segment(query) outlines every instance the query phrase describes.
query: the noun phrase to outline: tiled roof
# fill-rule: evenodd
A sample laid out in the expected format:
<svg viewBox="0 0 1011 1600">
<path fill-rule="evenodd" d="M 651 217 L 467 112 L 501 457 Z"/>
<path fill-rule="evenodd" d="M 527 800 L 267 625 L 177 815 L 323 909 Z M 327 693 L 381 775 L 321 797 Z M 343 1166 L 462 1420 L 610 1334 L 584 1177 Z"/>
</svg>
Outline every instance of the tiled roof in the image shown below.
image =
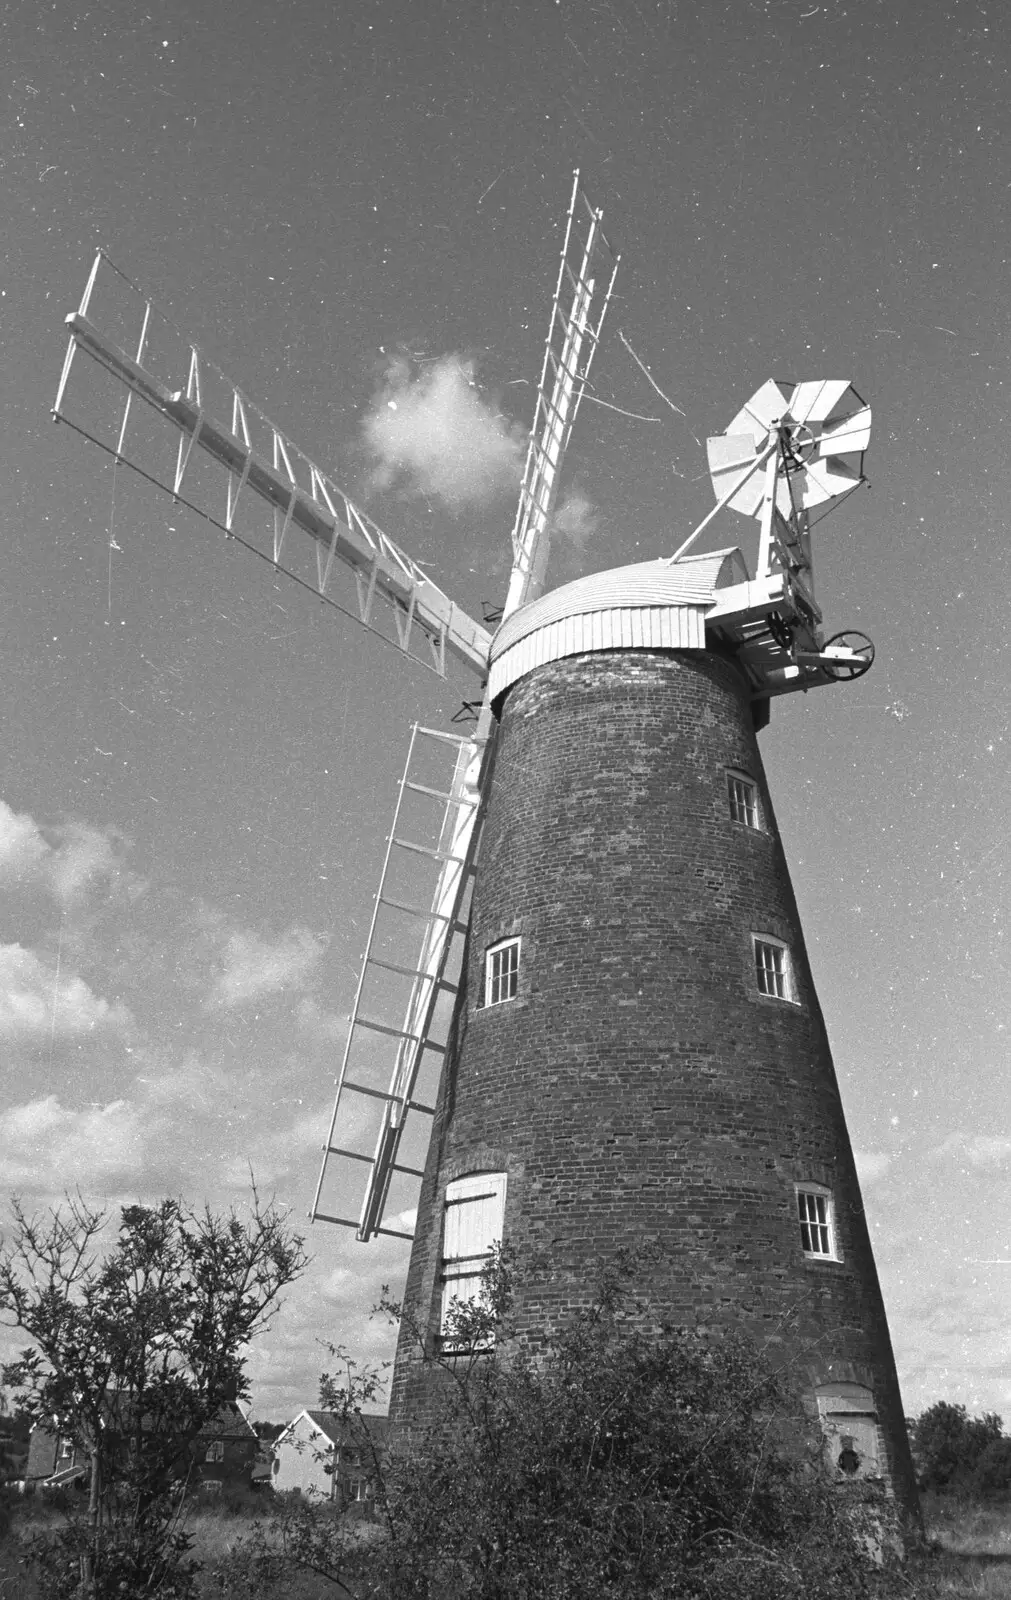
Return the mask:
<svg viewBox="0 0 1011 1600">
<path fill-rule="evenodd" d="M 255 1430 L 236 1404 L 230 1402 L 223 1405 L 215 1416 L 200 1429 L 199 1437 L 257 1439 Z"/>
<path fill-rule="evenodd" d="M 346 1440 L 348 1432 L 348 1424 L 339 1413 L 329 1411 L 306 1408 L 305 1413 L 334 1444 L 341 1444 Z M 362 1414 L 361 1419 L 372 1436 L 378 1440 L 384 1439 L 389 1427 L 389 1417 L 380 1415 Z"/>
</svg>

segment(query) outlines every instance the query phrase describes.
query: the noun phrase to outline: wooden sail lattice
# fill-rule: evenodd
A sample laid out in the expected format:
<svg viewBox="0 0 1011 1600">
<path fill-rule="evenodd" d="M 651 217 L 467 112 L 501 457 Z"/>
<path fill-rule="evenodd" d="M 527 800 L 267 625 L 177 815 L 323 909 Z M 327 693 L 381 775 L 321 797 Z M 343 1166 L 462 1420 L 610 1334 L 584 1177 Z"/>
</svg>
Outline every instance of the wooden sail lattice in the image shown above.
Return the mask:
<svg viewBox="0 0 1011 1600">
<path fill-rule="evenodd" d="M 380 1234 L 403 1238 L 413 1237 L 413 1215 L 423 1170 L 445 1044 L 448 1009 L 455 994 L 476 840 L 477 788 L 467 781 L 482 755 L 474 741 L 415 725 L 401 781 L 336 1089 L 336 1099 L 310 1217 L 354 1228 L 361 1241 Z M 410 931 L 422 927 L 421 956 L 410 965 L 402 952 L 418 948 Z M 452 776 L 435 779 L 434 769 L 452 762 Z M 434 867 L 438 873 L 435 890 L 424 893 Z"/>
<path fill-rule="evenodd" d="M 425 667 L 445 677 L 450 658 L 483 675 L 490 642 L 489 632 L 457 606 L 314 461 L 301 451 L 107 258 L 99 251 L 78 310 L 66 317 L 70 338 L 53 414 L 209 523 Z"/>
</svg>

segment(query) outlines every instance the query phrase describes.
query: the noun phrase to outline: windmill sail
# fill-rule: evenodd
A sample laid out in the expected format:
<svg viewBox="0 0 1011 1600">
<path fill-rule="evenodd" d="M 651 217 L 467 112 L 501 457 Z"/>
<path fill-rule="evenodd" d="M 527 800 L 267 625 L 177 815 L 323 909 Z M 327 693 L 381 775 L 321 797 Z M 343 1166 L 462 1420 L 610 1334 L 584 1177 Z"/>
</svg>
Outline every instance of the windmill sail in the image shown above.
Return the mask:
<svg viewBox="0 0 1011 1600">
<path fill-rule="evenodd" d="M 67 317 L 70 338 L 53 414 L 231 537 L 423 665 L 445 677 L 448 656 L 483 674 L 491 635 L 447 597 L 412 558 L 397 546 L 320 467 L 304 454 L 120 272 L 103 252 L 98 252 L 79 309 Z"/>
<path fill-rule="evenodd" d="M 424 1162 L 444 1046 L 438 1013 L 440 1001 L 456 993 L 449 966 L 456 936 L 464 931 L 462 914 L 471 879 L 479 798 L 476 780 L 482 753 L 475 741 L 415 725 L 400 787 L 349 1028 L 331 1121 L 310 1218 L 352 1227 L 361 1241 L 382 1233 L 409 1239 L 413 1234 L 412 1214 Z M 389 959 L 389 945 L 397 954 L 407 928 L 421 922 L 424 930 L 418 963 L 409 969 Z M 425 864 L 439 863 L 438 887 L 430 905 L 425 897 Z M 387 1010 L 400 1003 L 403 1012 L 387 1021 L 370 1013 L 383 991 Z M 406 1005 L 394 980 L 411 980 Z M 450 758 L 453 763 L 451 780 L 436 776 Z M 355 1214 L 335 1214 L 334 1204 Z"/>
<path fill-rule="evenodd" d="M 591 206 L 580 188 L 578 169 L 574 178 L 533 423 L 512 539 L 514 561 L 503 616 L 535 598 L 542 585 L 547 561 L 551 516 L 556 503 L 561 465 L 601 331 L 618 264 L 602 231 L 602 211 Z M 446 988 L 446 968 L 477 848 L 483 774 L 491 753 L 492 716 L 486 693 L 472 745 L 461 749 L 447 803 L 441 864 L 399 1039 L 399 1046 L 371 1156 L 366 1189 L 355 1228 L 360 1241 L 390 1230 L 385 1219 L 396 1206 L 390 1197 L 395 1178 L 405 1172 L 401 1154 L 406 1125 L 405 1110 L 428 1050 L 433 1051 L 432 1023 L 438 999 Z M 350 1223 L 320 1209 L 331 1155 L 344 1162 L 347 1152 L 334 1146 L 333 1127 L 326 1146 L 312 1218 Z M 342 1090 L 339 1082 L 333 1123 L 339 1123 Z"/>
<path fill-rule="evenodd" d="M 538 595 L 542 589 L 547 560 L 551 516 L 556 505 L 561 465 L 597 347 L 620 258 L 613 254 L 602 229 L 602 211 L 591 206 L 581 190 L 578 169 L 574 179 L 536 406 L 512 538 L 514 560 L 504 616 Z M 582 240 L 576 218 L 587 226 Z"/>
</svg>

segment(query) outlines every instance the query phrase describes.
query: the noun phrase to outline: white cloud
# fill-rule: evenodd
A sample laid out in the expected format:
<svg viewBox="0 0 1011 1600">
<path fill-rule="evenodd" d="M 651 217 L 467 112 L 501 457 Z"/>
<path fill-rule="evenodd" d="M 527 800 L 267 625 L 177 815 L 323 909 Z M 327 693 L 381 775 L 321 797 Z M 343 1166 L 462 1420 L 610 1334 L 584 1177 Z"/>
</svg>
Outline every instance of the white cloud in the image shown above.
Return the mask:
<svg viewBox="0 0 1011 1600">
<path fill-rule="evenodd" d="M 383 490 L 398 486 L 408 493 L 439 497 L 452 510 L 489 503 L 508 492 L 518 491 L 526 436 L 482 397 L 475 380 L 476 363 L 451 354 L 428 366 L 416 377 L 404 359 L 393 361 L 362 425 L 364 439 L 373 463 L 369 488 Z"/>
<path fill-rule="evenodd" d="M 321 1007 L 313 996 L 305 996 L 299 1002 L 297 1017 L 299 1029 L 312 1038 L 334 1043 L 344 1044 L 349 1028 L 349 1016 L 327 1011 Z"/>
<path fill-rule="evenodd" d="M 123 1030 L 131 1023 L 128 1009 L 96 995 L 79 975 L 63 973 L 58 980 L 55 967 L 44 963 L 38 955 L 17 944 L 0 946 L 0 1039 L 29 1041 L 49 1037 L 65 1039 L 85 1035 L 98 1028 Z"/>
<path fill-rule="evenodd" d="M 552 535 L 560 535 L 567 539 L 577 551 L 583 552 L 597 530 L 599 521 L 597 510 L 592 501 L 581 491 L 573 489 L 566 496 L 556 510 L 551 520 Z"/>
<path fill-rule="evenodd" d="M 17 813 L 0 799 L 0 884 L 25 882 L 35 874 L 46 857 L 49 849 L 33 818 L 26 813 Z"/>
<path fill-rule="evenodd" d="M 58 1191 L 88 1188 L 114 1177 L 142 1171 L 147 1133 L 139 1109 L 122 1099 L 76 1111 L 64 1107 L 54 1094 L 38 1100 L 17 1106 L 0 1115 L 0 1182 L 15 1186 L 48 1187 Z"/>
<path fill-rule="evenodd" d="M 886 1152 L 855 1149 L 853 1152 L 861 1185 L 867 1187 L 875 1183 L 885 1176 L 891 1165 L 891 1156 Z"/>
<path fill-rule="evenodd" d="M 28 813 L 17 813 L 0 799 L 0 886 L 27 886 L 35 884 L 44 888 L 66 907 L 77 902 L 97 885 L 115 880 L 123 871 L 127 842 L 119 831 L 113 828 L 99 829 L 75 820 L 52 825 L 39 825 Z"/>
<path fill-rule="evenodd" d="M 975 1135 L 971 1136 L 957 1131 L 950 1134 L 941 1144 L 930 1151 L 930 1155 L 939 1159 L 950 1157 L 960 1158 L 976 1169 L 986 1169 L 1007 1165 L 1011 1159 L 1011 1137 Z"/>
<path fill-rule="evenodd" d="M 268 1122 L 251 1129 L 243 1150 L 222 1163 L 218 1178 L 224 1185 L 248 1190 L 251 1169 L 258 1186 L 264 1188 L 280 1184 L 286 1180 L 289 1188 L 293 1177 L 305 1184 L 307 1170 L 312 1171 L 314 1180 L 330 1118 L 330 1107 L 321 1106 L 314 1110 L 301 1112 L 293 1119 L 284 1123 L 275 1109 Z"/>
<path fill-rule="evenodd" d="M 299 990 L 304 988 L 326 947 L 326 942 L 304 927 L 294 926 L 273 941 L 246 930 L 234 930 L 224 942 L 221 971 L 216 976 L 209 1001 L 211 1007 L 233 1007 L 282 990 Z"/>
</svg>

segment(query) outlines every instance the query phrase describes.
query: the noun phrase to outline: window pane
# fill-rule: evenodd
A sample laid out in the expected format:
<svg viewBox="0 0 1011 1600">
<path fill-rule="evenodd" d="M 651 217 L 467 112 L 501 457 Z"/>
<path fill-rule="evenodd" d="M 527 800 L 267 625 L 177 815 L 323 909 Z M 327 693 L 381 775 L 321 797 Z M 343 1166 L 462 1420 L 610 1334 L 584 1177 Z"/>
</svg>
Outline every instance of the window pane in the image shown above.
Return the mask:
<svg viewBox="0 0 1011 1600">
<path fill-rule="evenodd" d="M 736 775 L 728 774 L 728 793 L 732 820 L 752 828 L 758 829 L 757 786 L 748 780 Z"/>
<path fill-rule="evenodd" d="M 824 1256 L 831 1259 L 834 1255 L 831 1237 L 829 1196 L 811 1191 L 797 1190 L 797 1205 L 803 1251 L 807 1254 Z"/>
<path fill-rule="evenodd" d="M 757 985 L 761 993 L 780 998 L 786 998 L 784 950 L 780 947 L 756 940 L 755 949 Z"/>
<path fill-rule="evenodd" d="M 518 982 L 519 940 L 514 940 L 488 952 L 486 971 L 486 1004 L 493 1005 L 513 998 L 517 995 Z"/>
</svg>

